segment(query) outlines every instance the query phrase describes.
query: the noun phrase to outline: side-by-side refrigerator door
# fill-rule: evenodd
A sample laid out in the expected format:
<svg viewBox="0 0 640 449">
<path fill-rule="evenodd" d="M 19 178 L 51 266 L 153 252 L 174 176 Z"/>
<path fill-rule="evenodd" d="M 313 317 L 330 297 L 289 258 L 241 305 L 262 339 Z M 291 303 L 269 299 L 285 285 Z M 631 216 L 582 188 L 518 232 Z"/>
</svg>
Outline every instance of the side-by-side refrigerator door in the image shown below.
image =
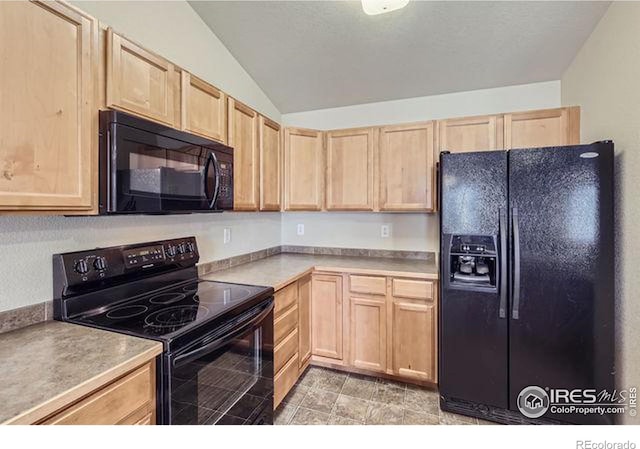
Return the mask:
<svg viewBox="0 0 640 449">
<path fill-rule="evenodd" d="M 556 148 L 514 150 L 509 153 L 509 193 L 513 256 L 512 289 L 510 316 L 510 409 L 518 411 L 518 398 L 524 387 L 537 386 L 543 389 L 581 389 L 612 390 L 614 366 L 613 151 L 613 143 L 595 144 Z M 568 414 L 552 414 L 551 409 L 542 417 L 577 423 L 611 423 L 611 416 Z"/>
<path fill-rule="evenodd" d="M 442 399 L 441 404 L 445 409 L 463 411 L 464 407 L 491 406 L 507 409 L 508 355 L 507 313 L 508 309 L 507 280 L 507 153 L 503 151 L 452 154 L 442 153 L 440 185 L 441 190 L 441 289 L 439 323 L 439 389 Z"/>
</svg>

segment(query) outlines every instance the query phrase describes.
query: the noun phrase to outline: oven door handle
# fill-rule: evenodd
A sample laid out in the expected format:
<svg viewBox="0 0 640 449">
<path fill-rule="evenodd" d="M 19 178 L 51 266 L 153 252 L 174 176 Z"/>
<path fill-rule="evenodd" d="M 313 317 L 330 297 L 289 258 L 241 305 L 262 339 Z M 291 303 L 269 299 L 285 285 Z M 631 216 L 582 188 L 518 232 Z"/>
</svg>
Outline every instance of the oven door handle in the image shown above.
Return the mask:
<svg viewBox="0 0 640 449">
<path fill-rule="evenodd" d="M 205 167 L 205 170 L 203 179 L 205 191 L 205 195 L 209 203 L 208 202 L 209 209 L 214 209 L 219 194 L 220 186 L 220 176 L 218 163 L 217 158 L 213 152 L 209 152 L 209 153 Z M 210 166 L 213 166 L 215 173 L 215 186 L 214 191 L 212 196 L 210 196 L 207 182 Z"/>
<path fill-rule="evenodd" d="M 252 316 L 249 320 L 242 322 L 239 326 L 234 328 L 231 332 L 227 333 L 220 337 L 215 339 L 212 341 L 191 351 L 178 355 L 174 358 L 172 363 L 173 367 L 198 359 L 204 354 L 214 351 L 232 341 L 237 337 L 250 329 L 258 326 L 260 322 L 264 320 L 273 310 L 273 301 L 269 301 L 269 304 L 260 312 L 256 315 Z M 200 341 L 206 341 L 206 337 L 205 337 Z"/>
</svg>

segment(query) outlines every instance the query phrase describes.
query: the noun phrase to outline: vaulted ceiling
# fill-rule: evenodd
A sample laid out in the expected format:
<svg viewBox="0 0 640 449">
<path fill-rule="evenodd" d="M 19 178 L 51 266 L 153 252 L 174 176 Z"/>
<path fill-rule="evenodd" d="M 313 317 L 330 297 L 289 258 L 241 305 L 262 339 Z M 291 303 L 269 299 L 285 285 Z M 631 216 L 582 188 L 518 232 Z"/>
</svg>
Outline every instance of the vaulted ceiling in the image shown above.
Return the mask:
<svg viewBox="0 0 640 449">
<path fill-rule="evenodd" d="M 283 113 L 295 112 L 364 103 L 559 79 L 608 7 L 609 2 L 504 2 L 434 2 L 413 0 L 404 9 L 374 17 L 364 14 L 359 1 L 191 1 L 191 5 Z"/>
</svg>

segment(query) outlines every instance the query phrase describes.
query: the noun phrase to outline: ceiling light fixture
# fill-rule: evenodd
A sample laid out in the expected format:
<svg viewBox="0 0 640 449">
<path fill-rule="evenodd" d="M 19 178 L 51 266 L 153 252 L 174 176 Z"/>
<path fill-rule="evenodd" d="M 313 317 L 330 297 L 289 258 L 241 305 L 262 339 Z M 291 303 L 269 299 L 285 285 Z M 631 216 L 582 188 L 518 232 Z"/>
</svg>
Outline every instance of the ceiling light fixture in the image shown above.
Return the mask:
<svg viewBox="0 0 640 449">
<path fill-rule="evenodd" d="M 365 13 L 369 15 L 376 15 L 385 13 L 400 9 L 406 6 L 409 2 L 409 0 L 362 0 L 362 6 Z"/>
</svg>

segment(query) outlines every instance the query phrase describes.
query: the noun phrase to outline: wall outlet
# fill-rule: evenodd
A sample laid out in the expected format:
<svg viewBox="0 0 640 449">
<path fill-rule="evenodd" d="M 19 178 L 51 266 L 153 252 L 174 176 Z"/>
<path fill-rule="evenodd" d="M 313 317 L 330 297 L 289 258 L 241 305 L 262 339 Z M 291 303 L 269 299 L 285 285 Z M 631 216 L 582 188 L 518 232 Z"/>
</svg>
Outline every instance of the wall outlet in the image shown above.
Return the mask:
<svg viewBox="0 0 640 449">
<path fill-rule="evenodd" d="M 304 224 L 297 224 L 297 235 L 304 235 L 305 231 L 304 226 Z"/>
<path fill-rule="evenodd" d="M 227 244 L 231 242 L 231 228 L 224 228 L 223 231 L 223 243 L 226 244 Z"/>
<path fill-rule="evenodd" d="M 382 225 L 381 228 L 381 237 L 384 238 L 388 238 L 390 235 L 390 226 L 388 225 Z"/>
</svg>

